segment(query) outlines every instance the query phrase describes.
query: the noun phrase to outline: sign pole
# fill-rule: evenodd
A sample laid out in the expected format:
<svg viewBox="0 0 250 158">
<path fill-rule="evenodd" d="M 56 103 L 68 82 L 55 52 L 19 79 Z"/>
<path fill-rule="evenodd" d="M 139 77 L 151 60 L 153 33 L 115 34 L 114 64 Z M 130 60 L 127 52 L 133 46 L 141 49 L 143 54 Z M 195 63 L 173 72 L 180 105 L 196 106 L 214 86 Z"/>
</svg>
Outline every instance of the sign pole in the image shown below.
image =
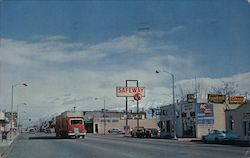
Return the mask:
<svg viewBox="0 0 250 158">
<path fill-rule="evenodd" d="M 128 124 L 128 97 L 126 97 L 126 124 L 125 131 L 127 135 L 129 133 Z M 127 86 L 127 79 L 126 81 L 126 88 Z"/>
<path fill-rule="evenodd" d="M 138 115 L 137 120 L 137 128 L 139 128 L 139 100 L 137 100 L 137 117 Z M 138 79 L 137 82 L 137 88 L 139 86 L 138 83 Z"/>
<path fill-rule="evenodd" d="M 126 80 L 126 87 L 116 87 L 116 96 L 119 97 L 126 97 L 126 107 L 125 111 L 126 119 L 126 124 L 124 128 L 126 134 L 128 134 L 129 130 L 128 119 L 128 97 L 134 97 L 134 98 L 137 102 L 137 120 L 137 127 L 139 127 L 139 118 L 140 120 L 139 113 L 139 100 L 143 97 L 145 97 L 145 87 L 139 87 L 139 81 L 137 80 Z M 136 82 L 136 87 L 128 87 L 128 82 Z"/>
</svg>

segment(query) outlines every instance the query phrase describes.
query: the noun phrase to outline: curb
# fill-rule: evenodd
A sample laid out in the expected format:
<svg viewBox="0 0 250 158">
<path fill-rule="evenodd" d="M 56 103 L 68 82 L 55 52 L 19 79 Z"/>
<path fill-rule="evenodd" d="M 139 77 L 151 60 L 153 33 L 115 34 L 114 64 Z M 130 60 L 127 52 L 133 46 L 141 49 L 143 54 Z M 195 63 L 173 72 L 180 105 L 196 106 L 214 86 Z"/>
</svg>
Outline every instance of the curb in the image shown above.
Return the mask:
<svg viewBox="0 0 250 158">
<path fill-rule="evenodd" d="M 10 142 L 2 152 L 1 154 L 0 152 L 0 158 L 5 158 L 11 150 L 13 146 L 13 145 L 20 135 L 18 134 L 13 138 L 14 139 L 10 141 Z"/>
</svg>

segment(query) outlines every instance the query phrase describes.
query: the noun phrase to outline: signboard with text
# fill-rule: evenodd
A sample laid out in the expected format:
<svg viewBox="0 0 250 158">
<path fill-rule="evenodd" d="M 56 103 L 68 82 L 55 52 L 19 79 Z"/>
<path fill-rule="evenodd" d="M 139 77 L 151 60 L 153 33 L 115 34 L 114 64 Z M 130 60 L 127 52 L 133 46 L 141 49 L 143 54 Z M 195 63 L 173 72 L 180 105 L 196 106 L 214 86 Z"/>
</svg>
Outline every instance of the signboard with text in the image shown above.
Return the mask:
<svg viewBox="0 0 250 158">
<path fill-rule="evenodd" d="M 229 104 L 245 104 L 246 102 L 246 97 L 244 96 L 229 96 L 228 99 Z"/>
<path fill-rule="evenodd" d="M 220 95 L 214 94 L 208 94 L 208 103 L 221 104 L 223 104 L 225 101 L 226 99 L 226 97 L 227 96 L 223 95 L 218 94 Z"/>
<path fill-rule="evenodd" d="M 135 113 L 131 113 L 126 115 L 125 115 L 120 118 L 122 119 L 145 119 L 145 114 Z"/>
<path fill-rule="evenodd" d="M 196 105 L 197 119 L 197 124 L 214 124 L 214 111 L 213 104 L 201 103 L 202 104 L 198 104 Z"/>
<path fill-rule="evenodd" d="M 195 103 L 196 102 L 196 98 L 195 94 L 187 94 L 187 102 L 190 103 Z"/>
<path fill-rule="evenodd" d="M 143 97 L 145 97 L 145 87 L 116 87 L 116 96 L 119 97 L 134 97 L 134 96 L 139 94 Z"/>
</svg>

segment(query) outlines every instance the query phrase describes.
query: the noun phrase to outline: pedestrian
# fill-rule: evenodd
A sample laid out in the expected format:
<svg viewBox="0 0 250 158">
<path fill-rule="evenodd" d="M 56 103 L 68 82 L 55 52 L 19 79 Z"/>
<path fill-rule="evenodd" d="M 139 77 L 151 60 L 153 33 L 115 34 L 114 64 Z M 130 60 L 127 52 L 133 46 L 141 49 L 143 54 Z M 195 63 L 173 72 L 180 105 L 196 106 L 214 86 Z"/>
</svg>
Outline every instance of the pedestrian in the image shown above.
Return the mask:
<svg viewBox="0 0 250 158">
<path fill-rule="evenodd" d="M 7 136 L 8 132 L 7 131 L 3 131 L 2 134 L 2 143 L 4 139 L 5 139 L 7 143 Z"/>
</svg>

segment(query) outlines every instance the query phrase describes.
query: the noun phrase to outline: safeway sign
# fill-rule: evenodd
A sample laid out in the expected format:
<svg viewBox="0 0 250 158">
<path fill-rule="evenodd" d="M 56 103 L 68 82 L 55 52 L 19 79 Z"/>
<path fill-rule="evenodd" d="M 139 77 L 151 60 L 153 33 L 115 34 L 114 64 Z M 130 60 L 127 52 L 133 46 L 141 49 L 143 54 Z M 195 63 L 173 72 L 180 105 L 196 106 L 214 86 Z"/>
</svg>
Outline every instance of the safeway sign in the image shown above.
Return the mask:
<svg viewBox="0 0 250 158">
<path fill-rule="evenodd" d="M 145 97 L 145 87 L 116 87 L 116 96 L 119 97 L 133 97 L 137 94 L 139 94 L 143 97 Z"/>
</svg>

